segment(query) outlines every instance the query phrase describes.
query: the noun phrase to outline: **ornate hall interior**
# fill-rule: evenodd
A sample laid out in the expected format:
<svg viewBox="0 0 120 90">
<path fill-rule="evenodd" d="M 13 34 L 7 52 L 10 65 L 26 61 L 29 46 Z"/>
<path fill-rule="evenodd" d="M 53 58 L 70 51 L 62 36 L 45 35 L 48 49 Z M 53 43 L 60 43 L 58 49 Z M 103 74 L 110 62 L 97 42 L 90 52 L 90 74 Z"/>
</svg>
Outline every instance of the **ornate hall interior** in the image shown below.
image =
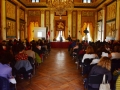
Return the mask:
<svg viewBox="0 0 120 90">
<path fill-rule="evenodd" d="M 5 41 L 5 42 L 10 40 L 14 41 L 15 40 L 20 40 L 24 42 L 28 40 L 30 42 L 36 40 L 46 40 L 50 41 L 50 52 L 46 54 L 46 58 L 44 53 L 37 55 L 44 55 L 40 57 L 41 63 L 37 63 L 35 67 L 35 75 L 31 75 L 31 79 L 27 80 L 23 80 L 17 81 L 16 88 L 17 86 L 17 90 L 84 90 L 84 87 L 83 82 L 84 76 L 81 75 L 82 73 L 81 65 L 77 64 L 77 69 L 75 62 L 74 62 L 76 58 L 69 53 L 69 51 L 71 52 L 68 47 L 71 43 L 68 39 L 69 37 L 74 41 L 80 41 L 80 44 L 83 40 L 86 41 L 94 42 L 98 41 L 102 42 L 106 41 L 107 42 L 111 40 L 120 41 L 120 0 L 0 0 L 0 43 Z M 37 42 L 35 47 L 36 47 L 40 50 L 42 46 L 38 47 L 38 43 Z M 16 47 L 17 50 L 20 47 Z M 31 42 L 30 45 L 32 45 Z M 84 44 L 87 45 L 87 43 Z M 32 82 L 31 81 L 32 78 Z"/>
<path fill-rule="evenodd" d="M 79 39 L 81 42 L 81 40 L 85 40 L 86 38 L 84 31 L 86 28 L 89 32 L 87 36 L 87 37 L 90 41 L 94 42 L 98 40 L 102 41 L 107 40 L 120 40 L 119 33 L 120 35 L 120 24 L 119 26 L 120 18 L 120 1 L 118 0 L 69 0 L 72 2 L 69 2 L 71 5 L 66 6 L 64 2 L 58 9 L 59 4 L 58 6 L 56 2 L 51 8 L 50 5 L 49 0 L 48 1 L 44 0 L 0 0 L 0 40 L 19 39 L 23 40 L 27 38 L 30 41 L 34 40 L 34 27 L 45 27 L 47 28 L 47 32 L 49 32 L 49 40 L 53 42 L 53 39 L 57 39 L 61 34 L 65 41 L 69 34 L 73 40 Z M 57 24 L 59 23 L 62 22 L 64 26 L 62 29 L 59 29 Z"/>
</svg>

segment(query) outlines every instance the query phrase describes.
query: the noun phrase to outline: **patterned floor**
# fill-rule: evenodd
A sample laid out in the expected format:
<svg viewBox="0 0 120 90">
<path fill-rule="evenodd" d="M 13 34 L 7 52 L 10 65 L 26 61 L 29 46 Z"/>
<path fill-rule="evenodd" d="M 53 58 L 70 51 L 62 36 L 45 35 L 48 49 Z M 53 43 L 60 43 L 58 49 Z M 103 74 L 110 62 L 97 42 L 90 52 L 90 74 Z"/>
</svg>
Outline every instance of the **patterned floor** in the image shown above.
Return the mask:
<svg viewBox="0 0 120 90">
<path fill-rule="evenodd" d="M 69 54 L 67 50 L 68 49 L 52 49 L 50 53 L 47 58 L 44 59 L 43 63 L 41 63 L 41 64 L 36 70 L 35 76 L 34 74 L 31 80 L 31 82 L 30 84 L 30 80 L 18 80 L 17 83 L 17 90 L 84 90 L 83 85 L 83 79 L 80 73 L 80 69 L 77 69 L 75 62 Z"/>
</svg>

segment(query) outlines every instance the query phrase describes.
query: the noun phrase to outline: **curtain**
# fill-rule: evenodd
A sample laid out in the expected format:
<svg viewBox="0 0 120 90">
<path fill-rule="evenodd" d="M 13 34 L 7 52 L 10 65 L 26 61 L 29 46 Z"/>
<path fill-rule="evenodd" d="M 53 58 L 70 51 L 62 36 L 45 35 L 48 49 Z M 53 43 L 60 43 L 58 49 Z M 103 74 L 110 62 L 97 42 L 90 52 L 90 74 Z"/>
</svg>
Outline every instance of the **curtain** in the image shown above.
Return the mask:
<svg viewBox="0 0 120 90">
<path fill-rule="evenodd" d="M 34 39 L 34 27 L 38 27 L 39 26 L 38 22 L 30 22 L 30 24 L 28 28 L 28 40 L 31 41 Z"/>
<path fill-rule="evenodd" d="M 91 39 L 92 42 L 93 40 L 94 31 L 93 33 L 93 27 L 92 23 L 87 24 L 89 25 L 89 32 Z"/>
</svg>

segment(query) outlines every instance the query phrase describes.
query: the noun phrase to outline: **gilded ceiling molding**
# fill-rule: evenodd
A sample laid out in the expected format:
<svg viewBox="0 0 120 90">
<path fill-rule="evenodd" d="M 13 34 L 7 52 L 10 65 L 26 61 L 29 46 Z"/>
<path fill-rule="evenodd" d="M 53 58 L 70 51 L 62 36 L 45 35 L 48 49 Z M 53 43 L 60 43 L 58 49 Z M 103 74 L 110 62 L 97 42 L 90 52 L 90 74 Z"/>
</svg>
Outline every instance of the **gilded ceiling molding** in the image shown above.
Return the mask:
<svg viewBox="0 0 120 90">
<path fill-rule="evenodd" d="M 71 14 L 73 10 L 68 10 L 68 12 L 67 10 L 68 14 Z"/>
<path fill-rule="evenodd" d="M 55 11 L 54 10 L 50 10 L 50 13 L 53 14 L 54 14 Z"/>
<path fill-rule="evenodd" d="M 41 10 L 41 14 L 45 13 L 45 10 L 41 9 L 40 12 Z"/>
</svg>

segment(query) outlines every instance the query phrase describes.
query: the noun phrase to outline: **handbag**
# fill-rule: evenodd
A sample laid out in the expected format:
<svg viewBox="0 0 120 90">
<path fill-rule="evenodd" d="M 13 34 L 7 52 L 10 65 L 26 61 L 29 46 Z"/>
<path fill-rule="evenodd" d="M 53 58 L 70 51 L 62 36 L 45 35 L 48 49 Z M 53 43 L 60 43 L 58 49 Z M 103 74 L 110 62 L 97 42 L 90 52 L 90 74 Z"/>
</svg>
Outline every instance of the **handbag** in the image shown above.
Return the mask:
<svg viewBox="0 0 120 90">
<path fill-rule="evenodd" d="M 105 76 L 107 75 L 104 74 L 102 82 L 100 85 L 99 90 L 112 90 L 110 89 L 110 85 L 107 80 L 107 84 L 105 81 Z"/>
</svg>

